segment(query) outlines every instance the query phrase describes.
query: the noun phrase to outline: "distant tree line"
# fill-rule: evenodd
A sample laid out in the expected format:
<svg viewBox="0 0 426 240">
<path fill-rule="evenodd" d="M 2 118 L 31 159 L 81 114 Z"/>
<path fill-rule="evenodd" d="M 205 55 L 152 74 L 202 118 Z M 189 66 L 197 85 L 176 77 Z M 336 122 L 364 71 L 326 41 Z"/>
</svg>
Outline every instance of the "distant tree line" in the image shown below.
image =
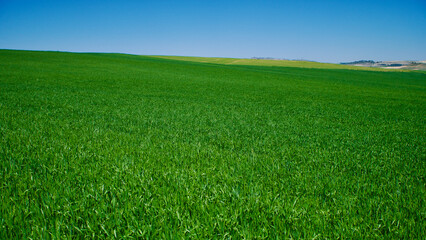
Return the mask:
<svg viewBox="0 0 426 240">
<path fill-rule="evenodd" d="M 346 62 L 342 62 L 341 64 L 347 65 L 362 64 L 375 64 L 376 62 L 372 60 L 358 60 L 360 61 Z"/>
</svg>

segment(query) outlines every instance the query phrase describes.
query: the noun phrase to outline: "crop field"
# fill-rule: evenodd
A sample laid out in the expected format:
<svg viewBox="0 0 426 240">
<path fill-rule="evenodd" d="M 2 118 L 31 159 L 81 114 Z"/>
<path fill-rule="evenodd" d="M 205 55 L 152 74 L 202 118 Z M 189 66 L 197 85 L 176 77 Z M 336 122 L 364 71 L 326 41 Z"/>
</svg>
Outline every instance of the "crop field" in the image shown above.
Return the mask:
<svg viewBox="0 0 426 240">
<path fill-rule="evenodd" d="M 0 239 L 101 239 L 108 238 L 133 239 L 426 239 L 426 121 L 426 72 L 373 70 L 323 64 L 318 67 L 303 66 L 303 61 L 296 66 L 268 66 L 267 62 L 252 63 L 236 62 L 229 65 L 218 60 L 186 59 L 118 54 L 73 53 L 0 50 Z"/>
</svg>

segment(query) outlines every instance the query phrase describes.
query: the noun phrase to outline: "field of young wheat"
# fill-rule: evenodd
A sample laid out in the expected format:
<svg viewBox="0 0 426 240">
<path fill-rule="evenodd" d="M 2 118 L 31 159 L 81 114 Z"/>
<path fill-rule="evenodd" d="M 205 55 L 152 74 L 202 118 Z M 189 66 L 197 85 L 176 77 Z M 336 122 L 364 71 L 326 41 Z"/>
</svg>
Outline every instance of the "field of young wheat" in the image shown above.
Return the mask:
<svg viewBox="0 0 426 240">
<path fill-rule="evenodd" d="M 422 72 L 370 71 L 331 67 L 277 66 L 209 63 L 119 54 L 97 54 L 0 50 L 0 239 L 98 238 L 191 239 L 299 239 L 352 238 L 357 239 L 424 238 L 426 226 L 425 190 L 426 162 L 426 74 Z"/>
</svg>

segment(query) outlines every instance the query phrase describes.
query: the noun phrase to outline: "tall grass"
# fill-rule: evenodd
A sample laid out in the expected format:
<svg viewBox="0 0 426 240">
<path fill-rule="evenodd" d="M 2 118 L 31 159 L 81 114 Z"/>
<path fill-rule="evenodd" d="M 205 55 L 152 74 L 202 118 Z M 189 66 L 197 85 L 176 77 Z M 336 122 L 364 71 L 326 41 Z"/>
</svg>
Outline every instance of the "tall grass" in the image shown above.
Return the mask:
<svg viewBox="0 0 426 240">
<path fill-rule="evenodd" d="M 0 239 L 84 238 L 209 239 L 232 239 L 338 238 L 425 239 L 425 192 L 426 158 L 425 145 L 426 87 L 425 74 L 414 72 L 381 72 L 327 69 L 209 64 L 121 54 L 83 54 L 0 50 Z"/>
</svg>

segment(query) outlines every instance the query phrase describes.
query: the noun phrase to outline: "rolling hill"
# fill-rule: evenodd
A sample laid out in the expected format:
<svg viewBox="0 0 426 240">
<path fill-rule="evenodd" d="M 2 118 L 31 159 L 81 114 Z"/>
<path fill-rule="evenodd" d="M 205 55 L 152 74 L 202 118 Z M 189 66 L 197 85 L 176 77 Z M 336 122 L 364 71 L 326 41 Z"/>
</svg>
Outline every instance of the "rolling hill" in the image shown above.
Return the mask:
<svg viewBox="0 0 426 240">
<path fill-rule="evenodd" d="M 367 239 L 421 239 L 425 237 L 426 115 L 426 76 L 424 72 L 386 70 L 306 62 L 145 56 L 117 54 L 48 52 L 0 50 L 0 239 L 90 238 L 195 239 L 288 239 L 331 239 L 344 238 Z"/>
<path fill-rule="evenodd" d="M 346 63 L 341 63 L 344 65 L 350 66 L 369 67 L 375 68 L 390 69 L 412 70 L 420 70 L 425 71 L 426 69 L 426 61 L 374 61 L 370 60 L 366 61 L 367 60 L 360 60 L 362 61 L 358 61 Z"/>
</svg>

